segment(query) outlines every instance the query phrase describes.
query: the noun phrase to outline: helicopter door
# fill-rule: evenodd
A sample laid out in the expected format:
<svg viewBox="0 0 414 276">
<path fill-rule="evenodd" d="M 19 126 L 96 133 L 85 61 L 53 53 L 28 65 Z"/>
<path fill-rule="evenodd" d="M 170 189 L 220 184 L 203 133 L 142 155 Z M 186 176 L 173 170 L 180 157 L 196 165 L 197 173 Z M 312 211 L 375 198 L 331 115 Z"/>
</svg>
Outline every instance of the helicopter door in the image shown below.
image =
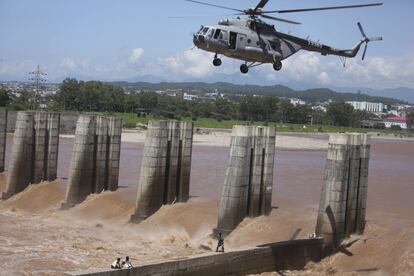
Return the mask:
<svg viewBox="0 0 414 276">
<path fill-rule="evenodd" d="M 237 39 L 237 33 L 233 32 L 230 32 L 229 41 L 229 49 L 234 50 L 236 49 Z"/>
<path fill-rule="evenodd" d="M 246 46 L 247 36 L 243 34 L 238 34 L 237 37 L 238 41 L 237 42 L 237 48 L 238 50 L 242 50 L 245 49 Z"/>
</svg>

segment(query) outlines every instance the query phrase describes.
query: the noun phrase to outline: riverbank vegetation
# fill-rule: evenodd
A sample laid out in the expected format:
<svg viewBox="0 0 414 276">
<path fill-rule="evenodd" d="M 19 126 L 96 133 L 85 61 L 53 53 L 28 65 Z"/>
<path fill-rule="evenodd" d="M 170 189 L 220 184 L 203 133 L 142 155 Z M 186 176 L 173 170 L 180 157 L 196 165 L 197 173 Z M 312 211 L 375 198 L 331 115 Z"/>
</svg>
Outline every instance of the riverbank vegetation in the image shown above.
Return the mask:
<svg viewBox="0 0 414 276">
<path fill-rule="evenodd" d="M 375 131 L 399 133 L 399 130 L 386 130 L 380 120 L 374 114 L 356 110 L 350 105 L 342 101 L 333 101 L 327 104 L 323 108 L 309 105 L 293 105 L 289 100 L 270 95 L 261 96 L 245 95 L 236 96 L 232 95 L 223 97 L 218 95 L 214 98 L 206 99 L 185 100 L 178 95 L 174 96 L 153 92 L 127 93 L 121 87 L 96 81 L 78 81 L 74 79 L 67 79 L 62 82 L 59 93 L 48 96 L 43 99 L 46 103 L 47 109 L 57 111 L 107 113 L 123 117 L 125 127 L 132 128 L 139 124 L 146 124 L 150 118 L 164 118 L 193 121 L 196 127 L 203 128 L 231 128 L 234 124 L 268 125 L 274 126 L 280 131 L 321 132 L 333 132 L 350 131 L 365 132 L 369 129 L 361 129 L 362 122 L 372 120 L 378 122 L 370 127 Z M 0 104 L 16 110 L 30 109 L 30 93 L 25 91 L 18 95 L 10 95 L 3 88 L 0 92 Z M 414 123 L 414 113 L 411 118 Z"/>
</svg>

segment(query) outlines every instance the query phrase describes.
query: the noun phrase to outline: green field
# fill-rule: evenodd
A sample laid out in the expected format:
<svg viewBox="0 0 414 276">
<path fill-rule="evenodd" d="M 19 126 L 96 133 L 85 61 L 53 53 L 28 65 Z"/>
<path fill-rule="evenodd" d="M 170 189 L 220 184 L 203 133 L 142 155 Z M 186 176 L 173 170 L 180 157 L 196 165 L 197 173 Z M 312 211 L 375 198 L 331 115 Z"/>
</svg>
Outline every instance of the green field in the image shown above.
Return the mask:
<svg viewBox="0 0 414 276">
<path fill-rule="evenodd" d="M 398 136 L 414 136 L 414 132 L 392 130 L 388 129 L 374 129 L 358 128 L 323 125 L 311 125 L 295 124 L 267 122 L 251 122 L 239 120 L 219 120 L 208 118 L 200 118 L 195 121 L 193 121 L 196 128 L 210 128 L 231 129 L 235 125 L 265 125 L 274 127 L 281 132 L 293 132 L 312 133 L 316 132 L 327 133 L 350 132 L 355 132 L 362 133 L 373 132 L 381 134 L 386 134 Z M 162 119 L 153 116 L 139 117 L 135 114 L 131 113 L 116 113 L 115 116 L 121 117 L 125 128 L 135 128 L 138 123 L 143 124 L 147 124 L 149 120 L 156 119 Z M 182 118 L 182 120 L 191 121 L 191 118 Z"/>
</svg>

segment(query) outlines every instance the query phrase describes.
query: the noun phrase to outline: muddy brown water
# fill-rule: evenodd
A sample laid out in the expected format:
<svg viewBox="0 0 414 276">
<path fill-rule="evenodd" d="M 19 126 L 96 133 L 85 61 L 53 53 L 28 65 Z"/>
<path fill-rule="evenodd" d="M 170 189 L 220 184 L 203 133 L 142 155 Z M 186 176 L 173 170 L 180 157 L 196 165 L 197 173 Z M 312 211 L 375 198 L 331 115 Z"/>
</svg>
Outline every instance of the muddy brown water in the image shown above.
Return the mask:
<svg viewBox="0 0 414 276">
<path fill-rule="evenodd" d="M 368 211 L 387 209 L 403 209 L 409 212 L 414 212 L 414 202 L 412 198 L 414 194 L 414 141 L 372 139 L 369 179 Z M 301 208 L 301 206 L 318 205 L 323 178 L 326 155 L 326 151 L 288 150 L 276 150 L 275 160 L 273 205 L 287 204 L 290 208 Z M 194 146 L 192 162 L 190 196 L 219 200 L 224 179 L 228 156 L 228 148 L 209 146 Z M 125 200 L 134 203 L 140 172 L 143 149 L 143 143 L 135 143 L 123 142 L 121 149 L 121 159 L 119 185 L 124 190 Z M 61 138 L 59 149 L 58 176 L 62 180 L 61 189 L 65 190 L 68 177 L 68 171 L 72 154 L 73 138 Z M 7 171 L 12 145 L 12 136 L 8 135 L 7 139 L 6 166 Z M 316 136 L 322 139 L 327 139 L 327 136 Z"/>
<path fill-rule="evenodd" d="M 135 205 L 143 148 L 143 143 L 121 143 L 120 192 L 114 195 L 109 194 L 96 198 L 99 211 L 94 210 L 94 200 L 66 215 L 54 212 L 37 215 L 21 213 L 0 213 L 0 258 L 7 275 L 28 275 L 36 271 L 41 275 L 55 275 L 57 270 L 63 271 L 105 266 L 115 254 L 130 254 L 136 264 L 207 252 L 198 248 L 200 244 L 215 247 L 207 237 L 217 221 L 217 204 L 221 194 L 228 157 L 228 148 L 207 146 L 194 146 L 193 153 L 190 194 L 194 198 L 204 200 L 171 207 L 164 207 L 141 226 L 128 226 L 103 219 L 98 225 L 91 219 L 108 204 L 112 207 L 100 213 L 109 212 L 114 205 L 128 217 L 132 209 L 121 201 Z M 354 257 L 341 254 L 330 257 L 316 267 L 312 275 L 334 270 L 349 272 L 371 269 L 385 271 L 387 275 L 414 274 L 414 141 L 374 139 L 372 143 L 369 177 L 367 241 L 356 243 L 350 250 Z M 277 149 L 275 162 L 273 205 L 279 208 L 269 216 L 245 220 L 226 241 L 227 246 L 234 249 L 273 241 L 289 239 L 298 229 L 302 238 L 313 231 L 324 173 L 326 151 L 288 150 Z M 60 140 L 58 177 L 63 180 L 59 185 L 60 191 L 65 191 L 72 152 L 73 139 L 65 138 Z M 12 136 L 8 136 L 7 142 L 6 165 L 7 170 L 12 143 Z M 135 242 L 119 241 L 120 234 L 129 236 Z M 80 214 L 84 221 L 75 220 Z M 42 265 L 46 261 L 54 266 Z M 115 199 L 119 194 L 123 200 Z M 51 191 L 46 185 L 44 190 Z M 86 258 L 90 263 L 83 263 Z"/>
</svg>

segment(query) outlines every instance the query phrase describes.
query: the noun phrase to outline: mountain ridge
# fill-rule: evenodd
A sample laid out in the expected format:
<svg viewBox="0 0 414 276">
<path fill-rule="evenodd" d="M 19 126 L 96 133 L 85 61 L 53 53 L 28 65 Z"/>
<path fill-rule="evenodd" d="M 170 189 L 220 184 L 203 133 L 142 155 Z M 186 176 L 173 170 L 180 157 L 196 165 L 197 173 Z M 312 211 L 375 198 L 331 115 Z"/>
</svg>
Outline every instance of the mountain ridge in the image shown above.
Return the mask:
<svg viewBox="0 0 414 276">
<path fill-rule="evenodd" d="M 335 91 L 329 88 L 317 88 L 301 90 L 296 90 L 284 85 L 275 85 L 263 86 L 251 84 L 246 84 L 242 85 L 238 84 L 233 84 L 226 82 L 215 82 L 211 83 L 201 82 L 161 82 L 157 83 L 145 82 L 134 82 L 118 81 L 116 82 L 109 82 L 112 84 L 125 87 L 136 90 L 147 91 L 154 91 L 170 89 L 182 89 L 184 92 L 194 90 L 198 90 L 202 92 L 211 92 L 217 90 L 218 92 L 233 95 L 238 95 L 242 94 L 247 95 L 270 95 L 288 98 L 298 98 L 310 103 L 315 103 L 330 100 L 357 101 L 381 102 L 385 104 L 404 103 L 404 101 L 400 99 L 382 96 L 371 95 L 363 93 L 341 92 Z"/>
</svg>

